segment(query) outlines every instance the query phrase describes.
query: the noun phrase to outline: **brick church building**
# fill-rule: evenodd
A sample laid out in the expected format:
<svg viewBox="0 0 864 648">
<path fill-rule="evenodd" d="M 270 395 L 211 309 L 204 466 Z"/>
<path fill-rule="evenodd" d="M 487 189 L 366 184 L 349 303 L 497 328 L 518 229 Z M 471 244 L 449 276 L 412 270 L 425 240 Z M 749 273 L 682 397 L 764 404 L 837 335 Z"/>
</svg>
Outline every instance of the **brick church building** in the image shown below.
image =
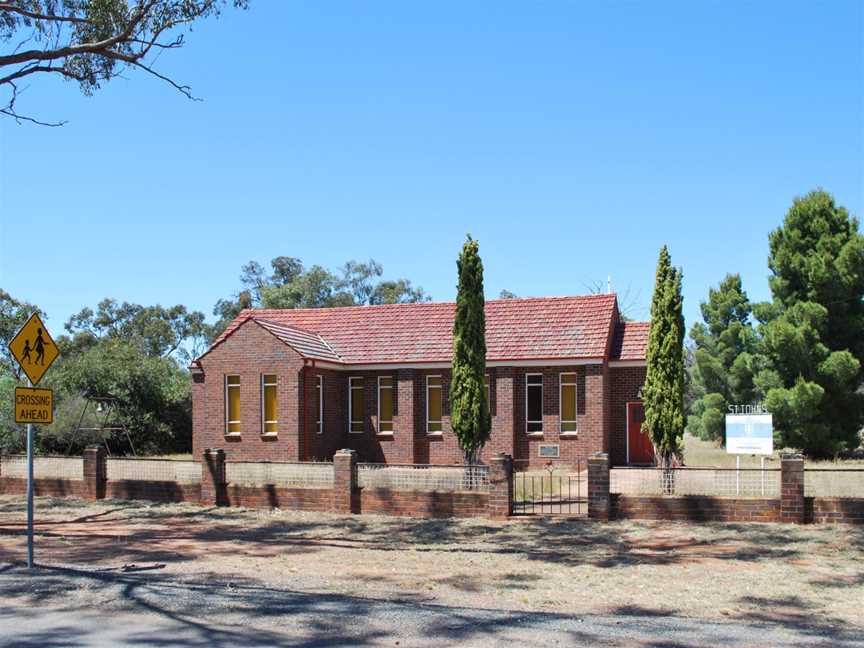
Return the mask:
<svg viewBox="0 0 864 648">
<path fill-rule="evenodd" d="M 462 463 L 462 455 L 449 424 L 449 386 L 455 304 L 451 302 L 288 310 L 251 309 L 242 311 L 204 354 L 193 362 L 193 449 L 197 458 L 205 448 L 224 448 L 229 461 L 298 461 L 329 460 L 338 448 L 355 448 L 362 462 L 445 464 Z M 492 417 L 492 434 L 481 455 L 485 459 L 500 451 L 513 455 L 517 469 L 544 467 L 550 462 L 570 465 L 596 451 L 607 451 L 614 465 L 651 463 L 654 453 L 640 426 L 644 416 L 639 394 L 645 377 L 648 323 L 621 321 L 615 294 L 583 296 L 494 300 L 486 301 L 487 391 Z"/>
</svg>

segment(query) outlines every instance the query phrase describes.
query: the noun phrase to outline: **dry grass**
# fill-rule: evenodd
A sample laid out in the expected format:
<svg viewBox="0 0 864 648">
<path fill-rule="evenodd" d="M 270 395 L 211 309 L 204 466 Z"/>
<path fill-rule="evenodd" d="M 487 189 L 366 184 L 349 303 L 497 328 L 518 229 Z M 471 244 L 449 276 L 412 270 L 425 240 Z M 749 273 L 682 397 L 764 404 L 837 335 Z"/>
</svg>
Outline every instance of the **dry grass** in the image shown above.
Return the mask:
<svg viewBox="0 0 864 648">
<path fill-rule="evenodd" d="M 206 578 L 208 574 L 290 589 L 502 609 L 540 610 L 573 613 L 644 611 L 651 614 L 754 620 L 818 619 L 822 624 L 861 624 L 860 606 L 864 596 L 864 528 L 849 526 L 802 526 L 766 524 L 598 523 L 538 518 L 529 522 L 498 523 L 481 520 L 420 520 L 379 517 L 221 509 L 111 501 L 94 504 L 40 498 L 37 502 L 37 560 L 46 563 L 84 566 L 88 569 L 164 564 L 163 576 Z M 20 561 L 24 558 L 23 501 L 4 496 L 0 500 L 0 562 Z"/>
<path fill-rule="evenodd" d="M 711 441 L 704 441 L 685 433 L 684 444 L 684 458 L 686 465 L 696 467 L 709 467 L 732 468 L 736 467 L 736 456 L 727 453 L 726 449 Z M 836 461 L 819 461 L 807 459 L 804 467 L 823 469 L 859 469 L 864 468 L 864 459 L 857 459 Z M 761 467 L 761 457 L 741 455 L 741 467 L 756 468 Z M 771 455 L 765 457 L 765 468 L 779 468 L 781 452 L 785 450 L 777 450 Z"/>
<path fill-rule="evenodd" d="M 587 497 L 587 472 L 570 472 L 558 469 L 550 471 L 540 470 L 513 473 L 514 502 L 540 502 L 552 498 L 565 498 L 570 499 L 579 497 L 583 498 Z"/>
</svg>

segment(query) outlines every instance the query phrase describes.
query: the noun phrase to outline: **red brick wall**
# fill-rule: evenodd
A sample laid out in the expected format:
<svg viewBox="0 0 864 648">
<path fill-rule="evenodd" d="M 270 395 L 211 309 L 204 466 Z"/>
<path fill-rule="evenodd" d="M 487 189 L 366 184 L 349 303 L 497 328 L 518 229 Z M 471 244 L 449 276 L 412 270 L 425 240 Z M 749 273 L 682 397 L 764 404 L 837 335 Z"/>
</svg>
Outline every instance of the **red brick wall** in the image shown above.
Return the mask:
<svg viewBox="0 0 864 648">
<path fill-rule="evenodd" d="M 637 395 L 645 380 L 646 367 L 611 367 L 609 371 L 610 379 L 610 411 L 609 448 L 610 461 L 612 465 L 626 465 L 627 461 L 626 450 L 626 403 L 640 400 Z"/>
<path fill-rule="evenodd" d="M 144 500 L 160 502 L 181 502 L 200 503 L 201 489 L 200 484 L 181 484 L 174 482 L 135 480 L 108 480 L 106 484 L 105 497 L 110 499 L 131 500 Z"/>
<path fill-rule="evenodd" d="M 338 412 L 339 420 L 337 429 L 341 432 L 337 446 L 357 450 L 360 462 L 415 463 L 430 463 L 457 464 L 463 461 L 462 453 L 450 426 L 450 405 L 449 401 L 450 371 L 445 369 L 416 370 L 412 369 L 399 369 L 390 371 L 329 372 L 341 377 L 340 388 L 337 394 L 328 393 L 325 409 L 330 401 Z M 503 369 L 505 377 L 496 381 L 494 368 L 490 368 L 492 399 L 492 434 L 482 456 L 488 458 L 499 452 L 513 453 L 513 441 L 512 369 Z M 443 414 L 441 435 L 431 435 L 426 432 L 426 378 L 430 375 L 442 375 Z M 348 379 L 352 376 L 363 376 L 366 414 L 363 434 L 348 434 Z M 395 381 L 393 434 L 378 433 L 377 406 L 378 376 L 391 376 Z"/>
<path fill-rule="evenodd" d="M 259 486 L 245 486 L 230 484 L 227 488 L 228 502 L 230 506 L 235 506 L 253 508 L 279 508 L 285 510 L 316 511 L 328 512 L 333 510 L 333 490 L 329 489 L 282 488 L 271 485 Z"/>
<path fill-rule="evenodd" d="M 84 480 L 52 478 L 36 478 L 34 482 L 34 491 L 36 496 L 70 497 L 85 498 L 87 493 L 86 486 Z M 26 495 L 27 489 L 27 480 L 22 478 L 1 477 L 0 482 L 0 495 Z"/>
<path fill-rule="evenodd" d="M 413 406 L 414 374 L 412 370 L 394 370 L 383 371 L 345 372 L 345 384 L 343 392 L 339 397 L 343 403 L 344 416 L 342 425 L 343 437 L 342 446 L 356 450 L 358 454 L 358 460 L 362 462 L 389 463 L 413 463 L 415 410 Z M 363 377 L 365 410 L 364 429 L 363 433 L 348 433 L 348 381 L 349 377 Z M 394 389 L 393 431 L 389 432 L 379 430 L 378 411 L 378 379 L 381 376 L 392 378 Z"/>
<path fill-rule="evenodd" d="M 516 470 L 532 469 L 545 467 L 550 461 L 554 464 L 572 467 L 578 464 L 584 469 L 587 458 L 591 453 L 604 451 L 605 413 L 607 409 L 604 403 L 604 371 L 602 365 L 558 366 L 514 369 L 514 430 L 515 442 L 514 465 Z M 525 422 L 526 374 L 543 373 L 543 435 L 527 435 Z M 561 436 L 560 431 L 560 395 L 559 382 L 561 373 L 575 373 L 577 377 L 577 434 Z M 553 459 L 538 456 L 540 445 L 559 445 L 561 458 Z"/>
<path fill-rule="evenodd" d="M 484 448 L 481 454 L 481 458 L 485 463 L 497 454 L 502 452 L 514 457 L 516 436 L 514 403 L 516 371 L 513 367 L 490 367 L 487 373 L 489 374 L 491 399 L 490 408 L 492 416 L 492 429 L 489 441 Z"/>
<path fill-rule="evenodd" d="M 822 523 L 843 523 L 864 524 L 864 498 L 847 498 L 805 497 L 805 512 L 804 516 L 805 522 Z"/>
<path fill-rule="evenodd" d="M 463 454 L 453 433 L 450 421 L 450 401 L 449 397 L 451 374 L 449 369 L 417 370 L 415 382 L 415 395 L 416 403 L 415 414 L 416 420 L 415 463 L 444 464 L 459 464 L 464 462 Z M 427 434 L 426 405 L 427 395 L 426 384 L 427 376 L 441 375 L 442 379 L 442 433 Z"/>
<path fill-rule="evenodd" d="M 780 498 L 734 498 L 699 496 L 628 496 L 613 494 L 610 498 L 610 519 L 637 519 L 712 522 L 780 522 Z"/>
<path fill-rule="evenodd" d="M 334 453 L 345 445 L 343 440 L 347 424 L 347 412 L 344 395 L 347 390 L 347 379 L 344 372 L 318 368 L 307 369 L 309 378 L 308 395 L 309 405 L 307 420 L 309 430 L 308 435 L 310 446 L 309 460 L 320 461 L 331 461 Z M 320 375 L 323 380 L 323 407 L 324 411 L 323 430 L 321 434 L 316 433 L 316 418 L 317 414 L 314 410 L 316 379 Z"/>
<path fill-rule="evenodd" d="M 302 387 L 303 358 L 253 321 L 247 321 L 225 341 L 200 360 L 204 375 L 204 383 L 193 382 L 193 456 L 199 461 L 205 448 L 223 448 L 229 461 L 247 460 L 296 461 L 300 459 L 301 414 L 298 396 Z M 261 374 L 277 374 L 278 413 L 279 423 L 277 437 L 262 436 L 261 405 Z M 241 434 L 239 438 L 225 435 L 225 375 L 240 375 L 241 383 Z"/>
<path fill-rule="evenodd" d="M 360 496 L 360 513 L 436 518 L 457 517 L 483 517 L 487 515 L 488 493 L 429 491 L 399 491 L 387 489 L 362 489 Z"/>
<path fill-rule="evenodd" d="M 140 500 L 167 502 L 189 502 L 197 504 L 200 499 L 200 484 L 180 484 L 173 482 L 164 482 L 129 480 L 113 480 L 106 482 L 105 497 L 113 499 Z M 54 479 L 35 479 L 34 484 L 36 496 L 43 496 L 88 498 L 85 480 Z M 26 479 L 12 478 L 0 478 L 0 494 L 9 495 L 26 495 Z"/>
<path fill-rule="evenodd" d="M 328 460 L 338 448 L 347 447 L 357 450 L 360 462 L 459 464 L 464 458 L 450 427 L 449 370 L 396 369 L 385 371 L 351 372 L 307 367 L 300 356 L 253 321 L 247 321 L 225 341 L 201 359 L 202 373 L 193 380 L 193 455 L 199 459 L 204 448 L 225 448 L 227 461 L 292 461 L 308 459 Z M 601 365 L 528 368 L 490 367 L 488 371 L 490 381 L 492 424 L 491 438 L 480 455 L 485 462 L 500 451 L 514 455 L 516 469 L 544 467 L 551 459 L 539 457 L 539 445 L 559 445 L 560 457 L 552 462 L 572 466 L 594 452 L 611 449 L 613 463 L 622 463 L 620 447 L 625 435 L 624 403 L 635 395 L 644 377 L 644 368 L 610 369 Z M 570 436 L 559 435 L 559 374 L 565 372 L 578 374 L 577 403 L 578 434 Z M 528 437 L 525 428 L 525 373 L 544 374 L 543 436 Z M 261 374 L 278 375 L 279 431 L 275 439 L 261 434 Z M 443 430 L 439 436 L 426 433 L 426 378 L 429 374 L 443 376 Z M 225 375 L 241 376 L 241 437 L 225 435 Z M 364 376 L 366 414 L 363 434 L 348 434 L 348 377 Z M 377 415 L 377 378 L 384 375 L 394 378 L 394 429 L 392 434 L 379 433 Z M 315 431 L 314 391 L 318 374 L 324 378 L 324 434 Z M 302 425 L 304 410 L 300 403 L 307 378 L 306 434 Z"/>
</svg>

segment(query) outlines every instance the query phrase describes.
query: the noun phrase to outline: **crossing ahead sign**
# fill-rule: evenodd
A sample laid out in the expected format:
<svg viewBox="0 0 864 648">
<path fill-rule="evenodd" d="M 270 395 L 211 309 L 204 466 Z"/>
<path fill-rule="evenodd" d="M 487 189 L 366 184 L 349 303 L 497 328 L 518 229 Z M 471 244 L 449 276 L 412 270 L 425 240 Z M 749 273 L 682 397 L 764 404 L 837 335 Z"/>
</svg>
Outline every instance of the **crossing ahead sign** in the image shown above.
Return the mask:
<svg viewBox="0 0 864 648">
<path fill-rule="evenodd" d="M 728 454 L 773 454 L 773 420 L 771 414 L 726 414 L 726 446 Z"/>
<path fill-rule="evenodd" d="M 34 490 L 33 458 L 34 440 L 34 424 L 46 425 L 53 421 L 53 393 L 47 389 L 33 389 L 59 355 L 57 347 L 37 313 L 34 313 L 8 344 L 9 349 L 31 383 L 28 388 L 15 388 L 15 421 L 21 423 L 27 423 L 27 568 L 32 569 L 34 565 L 34 508 L 33 504 Z"/>
<path fill-rule="evenodd" d="M 15 423 L 28 423 L 46 425 L 53 423 L 53 392 L 49 389 L 15 387 Z"/>
<path fill-rule="evenodd" d="M 60 354 L 57 347 L 38 315 L 34 313 L 11 341 L 8 346 L 13 355 L 30 381 L 32 385 L 38 384 L 47 370 Z"/>
</svg>

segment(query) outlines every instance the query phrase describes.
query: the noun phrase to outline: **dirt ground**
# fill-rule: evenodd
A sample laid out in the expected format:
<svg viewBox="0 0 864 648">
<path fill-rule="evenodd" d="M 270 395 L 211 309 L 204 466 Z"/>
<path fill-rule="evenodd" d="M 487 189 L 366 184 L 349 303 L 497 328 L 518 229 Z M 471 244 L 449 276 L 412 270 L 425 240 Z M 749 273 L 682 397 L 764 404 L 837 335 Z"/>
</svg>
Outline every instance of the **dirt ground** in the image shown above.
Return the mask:
<svg viewBox="0 0 864 648">
<path fill-rule="evenodd" d="M 433 520 L 212 508 L 113 501 L 92 504 L 70 499 L 37 498 L 36 557 L 38 563 L 92 570 L 147 571 L 180 578 L 210 574 L 276 587 L 368 597 L 385 596 L 459 606 L 585 614 L 638 613 L 706 619 L 748 619 L 769 622 L 818 624 L 827 627 L 862 624 L 861 609 L 864 597 L 864 528 L 851 526 L 805 526 L 762 524 L 684 524 L 639 522 L 594 523 L 587 521 L 542 518 L 504 523 L 475 520 Z M 25 558 L 24 509 L 21 498 L 0 497 L 0 563 L 21 563 Z"/>
</svg>

